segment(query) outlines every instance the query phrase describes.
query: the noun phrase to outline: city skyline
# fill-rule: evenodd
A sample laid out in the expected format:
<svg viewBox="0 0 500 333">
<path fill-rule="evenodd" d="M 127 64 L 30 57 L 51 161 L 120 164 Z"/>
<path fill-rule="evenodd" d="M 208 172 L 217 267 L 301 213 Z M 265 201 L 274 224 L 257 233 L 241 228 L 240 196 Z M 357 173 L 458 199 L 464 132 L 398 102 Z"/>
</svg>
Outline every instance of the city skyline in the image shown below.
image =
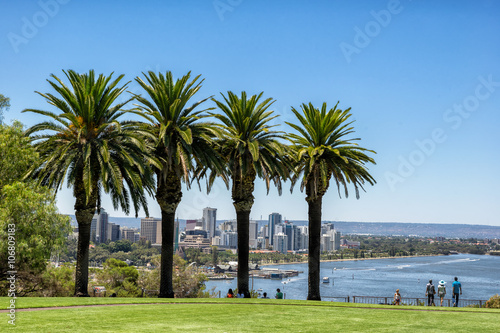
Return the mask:
<svg viewBox="0 0 500 333">
<path fill-rule="evenodd" d="M 131 81 L 128 91 L 141 93 L 133 78 L 149 70 L 160 72 L 171 70 L 177 78 L 191 70 L 193 75 L 201 74 L 206 81 L 192 102 L 229 90 L 254 94 L 264 91 L 263 97 L 276 99 L 272 109 L 280 116 L 276 119 L 277 129 L 287 132 L 292 130 L 285 122 L 296 122 L 289 108 L 310 102 L 319 107 L 323 101 L 332 107 L 338 102 L 341 109 L 352 107 L 355 136 L 361 138 L 360 145 L 377 152 L 375 165 L 368 168 L 378 183 L 374 186 L 368 186 L 358 201 L 351 186 L 349 198 L 340 198 L 333 181 L 323 201 L 323 221 L 336 221 L 481 224 L 500 226 L 499 188 L 500 178 L 495 173 L 500 157 L 496 144 L 500 139 L 500 133 L 496 128 L 500 121 L 500 36 L 496 33 L 500 28 L 500 3 L 486 0 L 430 3 L 418 1 L 319 1 L 314 3 L 275 1 L 236 1 L 148 2 L 144 3 L 116 2 L 43 0 L 32 2 L 7 2 L 3 7 L 6 14 L 0 25 L 0 93 L 10 98 L 11 108 L 3 114 L 6 125 L 18 118 L 26 127 L 45 120 L 31 113 L 20 113 L 28 107 L 54 111 L 35 91 L 54 93 L 46 81 L 51 74 L 63 78 L 63 68 L 86 72 L 125 74 L 124 82 Z M 254 193 L 255 201 L 250 218 L 256 220 L 266 219 L 271 212 L 280 212 L 287 220 L 307 220 L 307 203 L 298 186 L 290 193 L 290 182 L 284 183 L 282 197 L 272 185 L 268 196 L 264 183 L 257 179 Z M 216 207 L 218 220 L 230 220 L 236 217 L 230 192 L 218 179 L 209 195 L 194 186 L 188 191 L 183 187 L 183 197 L 176 214 L 181 219 L 200 219 L 204 207 Z M 65 184 L 56 197 L 61 214 L 74 214 L 74 198 Z M 113 210 L 109 196 L 102 194 L 102 205 L 111 216 L 127 216 L 122 212 Z M 162 216 L 154 198 L 149 198 L 150 216 Z M 205 107 L 215 106 L 212 102 L 206 102 Z"/>
</svg>

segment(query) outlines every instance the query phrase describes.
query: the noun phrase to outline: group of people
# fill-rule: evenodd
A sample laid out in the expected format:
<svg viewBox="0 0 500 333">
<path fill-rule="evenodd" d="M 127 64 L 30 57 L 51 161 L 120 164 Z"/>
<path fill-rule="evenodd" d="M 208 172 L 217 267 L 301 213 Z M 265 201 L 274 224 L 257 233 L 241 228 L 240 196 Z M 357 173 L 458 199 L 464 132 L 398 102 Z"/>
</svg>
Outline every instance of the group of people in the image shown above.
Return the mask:
<svg viewBox="0 0 500 333">
<path fill-rule="evenodd" d="M 426 286 L 425 294 L 427 298 L 427 306 L 435 306 L 434 299 L 436 293 L 440 299 L 440 306 L 442 306 L 444 298 L 446 294 L 446 282 L 443 280 L 440 281 L 437 290 L 430 279 L 429 282 Z M 452 293 L 454 302 L 453 306 L 456 307 L 458 306 L 459 297 L 462 293 L 461 284 L 456 276 L 452 285 Z M 398 288 L 394 295 L 394 305 L 400 305 L 402 298 Z"/>
<path fill-rule="evenodd" d="M 242 293 L 238 292 L 238 293 L 236 296 L 231 288 L 230 287 L 227 294 L 227 298 L 245 298 L 245 297 L 244 293 Z M 277 299 L 283 299 L 283 294 L 279 288 L 277 288 L 277 291 L 275 297 Z M 264 292 L 262 298 L 267 299 L 269 299 L 269 297 L 267 297 L 267 292 Z"/>
<path fill-rule="evenodd" d="M 454 307 L 458 306 L 459 297 L 462 293 L 461 284 L 456 276 L 452 285 L 452 294 L 454 302 Z M 426 286 L 426 295 L 428 298 L 428 306 L 435 306 L 434 299 L 436 292 L 435 286 L 432 284 L 432 280 L 429 280 L 429 282 Z M 446 294 L 446 282 L 442 280 L 439 283 L 437 290 L 437 294 L 440 299 L 440 306 L 442 306 L 443 300 Z"/>
</svg>

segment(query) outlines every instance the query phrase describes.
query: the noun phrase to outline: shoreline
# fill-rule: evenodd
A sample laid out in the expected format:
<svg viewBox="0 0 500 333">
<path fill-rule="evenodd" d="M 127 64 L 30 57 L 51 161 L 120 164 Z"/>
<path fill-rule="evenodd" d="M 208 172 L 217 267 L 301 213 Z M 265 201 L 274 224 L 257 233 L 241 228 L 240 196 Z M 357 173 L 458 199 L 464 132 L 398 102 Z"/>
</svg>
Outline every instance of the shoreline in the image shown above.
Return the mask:
<svg viewBox="0 0 500 333">
<path fill-rule="evenodd" d="M 427 255 L 405 256 L 397 256 L 387 257 L 365 258 L 361 258 L 353 259 L 355 258 L 341 259 L 321 260 L 320 263 L 327 262 L 332 262 L 353 261 L 373 260 L 382 259 L 388 259 L 407 258 L 426 257 L 445 256 L 442 254 L 438 254 L 434 255 Z M 306 264 L 308 263 L 307 259 L 306 261 L 295 262 L 275 263 L 269 263 L 259 264 L 259 266 L 270 266 L 283 265 L 302 264 Z"/>
</svg>

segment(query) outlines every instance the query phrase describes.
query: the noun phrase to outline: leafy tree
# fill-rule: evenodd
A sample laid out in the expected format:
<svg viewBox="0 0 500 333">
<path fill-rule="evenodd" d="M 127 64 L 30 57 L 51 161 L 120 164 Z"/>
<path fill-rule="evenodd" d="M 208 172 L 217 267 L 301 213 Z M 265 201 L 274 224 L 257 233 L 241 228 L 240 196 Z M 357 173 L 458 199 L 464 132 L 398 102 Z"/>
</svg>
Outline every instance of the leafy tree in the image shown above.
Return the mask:
<svg viewBox="0 0 500 333">
<path fill-rule="evenodd" d="M 2 125 L 3 119 L 3 113 L 4 111 L 8 111 L 10 107 L 10 99 L 2 94 L 0 94 L 0 125 Z"/>
<path fill-rule="evenodd" d="M 102 270 L 98 270 L 96 277 L 98 285 L 104 285 L 106 288 L 108 293 L 116 293 L 117 296 L 122 297 L 137 297 L 140 293 L 137 283 L 139 277 L 139 273 L 135 267 L 129 265 L 123 261 L 117 259 L 111 258 L 104 263 Z"/>
<path fill-rule="evenodd" d="M 196 267 L 193 265 L 188 265 L 187 261 L 184 260 L 175 254 L 173 257 L 174 263 L 172 275 L 173 275 L 173 287 L 175 298 L 187 298 L 208 297 L 209 293 L 204 291 L 205 287 L 204 282 L 208 280 L 203 273 L 198 272 Z M 139 285 L 146 290 L 150 291 L 156 289 L 159 283 L 161 267 L 161 261 L 158 255 L 152 261 L 156 268 L 150 271 L 146 270 L 140 272 Z"/>
<path fill-rule="evenodd" d="M 0 191 L 4 185 L 11 184 L 16 181 L 20 181 L 29 168 L 39 158 L 35 150 L 30 144 L 30 140 L 23 135 L 23 125 L 17 121 L 10 126 L 4 125 L 0 125 Z"/>
<path fill-rule="evenodd" d="M 34 186 L 30 184 L 15 181 L 12 185 L 5 185 L 2 190 L 2 199 L 0 203 L 0 277 L 0 289 L 3 293 L 7 289 L 2 287 L 6 282 L 7 271 L 14 270 L 18 272 L 17 289 L 18 295 L 25 295 L 37 291 L 39 287 L 36 277 L 45 271 L 47 262 L 52 252 L 58 250 L 64 243 L 65 238 L 70 230 L 70 217 L 58 214 L 53 192 L 47 188 Z M 15 263 L 13 268 L 8 265 L 8 255 L 15 250 Z"/>
<path fill-rule="evenodd" d="M 199 121 L 206 110 L 194 111 L 194 109 L 209 98 L 203 99 L 188 106 L 188 103 L 199 90 L 203 81 L 198 81 L 200 75 L 190 81 L 190 73 L 175 81 L 170 71 L 158 75 L 150 71 L 144 75 L 145 81 L 137 76 L 136 81 L 146 92 L 149 99 L 141 96 L 136 96 L 140 104 L 137 113 L 145 118 L 149 122 L 141 125 L 141 129 L 147 133 L 152 147 L 151 153 L 160 163 L 153 164 L 157 182 L 156 199 L 161 209 L 162 219 L 162 239 L 160 292 L 159 297 L 174 298 L 174 292 L 172 278 L 174 247 L 174 223 L 176 209 L 182 198 L 181 182 L 185 183 L 188 190 L 193 179 L 193 173 L 198 167 L 220 165 L 212 146 L 213 129 L 209 123 Z"/>
<path fill-rule="evenodd" d="M 59 215 L 55 203 L 53 193 L 48 188 L 36 186 L 30 183 L 24 183 L 20 181 L 30 165 L 39 157 L 23 133 L 22 123 L 14 122 L 12 126 L 0 125 L 0 293 L 5 293 L 6 274 L 10 269 L 18 272 L 17 290 L 19 295 L 33 294 L 40 289 L 40 275 L 46 270 L 46 262 L 52 252 L 57 251 L 63 245 L 65 237 L 70 230 L 69 217 Z M 9 261 L 9 256 L 14 256 L 16 261 L 11 268 Z"/>
<path fill-rule="evenodd" d="M 101 190 L 110 194 L 115 209 L 121 208 L 128 214 L 130 210 L 130 197 L 136 213 L 142 207 L 148 216 L 146 197 L 144 191 L 154 188 L 154 181 L 147 166 L 145 153 L 147 149 L 137 129 L 129 122 L 121 122 L 117 120 L 126 112 L 121 109 L 131 100 L 113 105 L 128 85 L 118 86 L 124 75 L 112 80 L 112 76 L 99 75 L 97 78 L 91 69 L 88 74 L 79 74 L 72 70 L 63 71 L 71 86 L 68 86 L 53 74 L 48 82 L 60 97 L 52 94 L 37 93 L 46 99 L 48 103 L 58 109 L 59 113 L 34 109 L 27 109 L 22 112 L 33 112 L 52 119 L 35 125 L 27 130 L 26 134 L 30 135 L 39 154 L 39 158 L 33 166 L 29 175 L 38 180 L 38 183 L 56 189 L 62 186 L 64 180 L 72 188 L 75 199 L 75 213 L 79 229 L 77 262 L 75 278 L 75 296 L 88 296 L 88 264 L 91 221 L 95 212 L 100 206 Z"/>
<path fill-rule="evenodd" d="M 238 290 L 244 293 L 246 297 L 250 297 L 249 290 L 249 271 L 248 267 L 249 255 L 249 217 L 254 201 L 253 195 L 255 179 L 258 177 L 264 179 L 268 192 L 271 179 L 273 180 L 281 195 L 281 179 L 288 177 L 288 170 L 282 159 L 285 153 L 284 145 L 278 141 L 282 136 L 281 132 L 274 131 L 269 122 L 278 116 L 273 116 L 273 111 L 268 110 L 273 102 L 272 97 L 259 102 L 264 92 L 247 98 L 246 92 L 242 92 L 240 97 L 228 90 L 227 96 L 222 95 L 223 101 L 213 100 L 222 113 L 213 115 L 222 123 L 217 124 L 223 133 L 219 141 L 221 155 L 225 157 L 226 168 L 223 178 L 227 174 L 232 180 L 232 196 L 237 218 L 238 242 Z"/>
<path fill-rule="evenodd" d="M 327 104 L 323 103 L 321 110 L 314 107 L 312 103 L 307 104 L 303 103 L 301 107 L 301 112 L 292 107 L 292 111 L 299 121 L 299 125 L 288 123 L 297 133 L 289 133 L 295 166 L 295 173 L 292 177 L 292 188 L 300 179 L 302 192 L 305 188 L 308 207 L 309 231 L 309 255 L 308 300 L 320 300 L 320 250 L 322 199 L 328 189 L 331 178 L 335 181 L 340 196 L 342 187 L 347 198 L 348 194 L 348 184 L 352 183 L 355 189 L 356 197 L 359 198 L 359 188 L 363 189 L 363 184 L 367 182 L 372 185 L 376 182 L 368 172 L 365 166 L 366 163 L 375 163 L 373 159 L 366 154 L 375 152 L 360 147 L 355 141 L 360 139 L 348 139 L 347 136 L 353 133 L 352 121 L 349 121 L 350 116 L 350 108 L 343 111 L 337 108 L 338 103 L 334 108 L 328 109 Z"/>
</svg>

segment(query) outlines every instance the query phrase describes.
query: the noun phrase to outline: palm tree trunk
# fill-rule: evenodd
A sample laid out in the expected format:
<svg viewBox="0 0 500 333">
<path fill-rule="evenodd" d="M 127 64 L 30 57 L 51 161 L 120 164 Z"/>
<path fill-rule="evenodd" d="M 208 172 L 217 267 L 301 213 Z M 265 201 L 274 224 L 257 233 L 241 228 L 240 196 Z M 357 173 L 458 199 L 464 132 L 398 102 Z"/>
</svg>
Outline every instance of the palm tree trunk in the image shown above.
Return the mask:
<svg viewBox="0 0 500 333">
<path fill-rule="evenodd" d="M 238 247 L 238 266 L 237 277 L 238 293 L 244 292 L 245 298 L 250 298 L 249 285 L 249 269 L 248 265 L 249 259 L 249 221 L 250 211 L 245 210 L 243 211 L 237 211 L 237 225 Z"/>
<path fill-rule="evenodd" d="M 318 196 L 314 199 L 308 200 L 309 235 L 308 274 L 308 295 L 307 300 L 321 300 L 320 291 L 320 254 L 321 230 L 322 196 Z"/>
<path fill-rule="evenodd" d="M 93 184 L 93 190 L 88 199 L 85 191 L 82 173 L 77 173 L 77 179 L 75 179 L 74 185 L 75 207 L 75 215 L 79 229 L 77 255 L 77 262 L 75 274 L 75 292 L 74 296 L 81 297 L 89 297 L 88 290 L 88 272 L 89 250 L 91 227 L 92 220 L 95 212 L 98 194 L 97 180 Z"/>
<path fill-rule="evenodd" d="M 254 201 L 253 191 L 256 174 L 255 168 L 251 167 L 242 178 L 238 177 L 241 173 L 238 167 L 233 172 L 233 178 L 232 193 L 233 203 L 237 215 L 238 249 L 238 291 L 243 292 L 246 298 L 250 298 L 249 285 L 249 271 L 248 267 L 249 253 L 249 217 Z"/>
<path fill-rule="evenodd" d="M 78 221 L 79 232 L 78 235 L 77 260 L 75 275 L 75 296 L 80 297 L 89 297 L 88 290 L 88 269 L 89 253 L 89 249 L 91 226 L 92 218 L 89 223 L 83 222 Z"/>
<path fill-rule="evenodd" d="M 166 212 L 162 210 L 162 239 L 161 256 L 160 289 L 159 298 L 174 298 L 173 283 L 173 274 L 174 234 L 175 213 Z"/>
<path fill-rule="evenodd" d="M 176 209 L 182 198 L 182 193 L 181 180 L 173 170 L 166 170 L 167 174 L 165 178 L 162 172 L 157 172 L 157 180 L 158 184 L 156 198 L 162 210 L 162 240 L 161 259 L 160 282 L 160 289 L 159 298 L 174 298 L 173 283 L 173 265 L 174 235 L 175 215 Z"/>
</svg>

